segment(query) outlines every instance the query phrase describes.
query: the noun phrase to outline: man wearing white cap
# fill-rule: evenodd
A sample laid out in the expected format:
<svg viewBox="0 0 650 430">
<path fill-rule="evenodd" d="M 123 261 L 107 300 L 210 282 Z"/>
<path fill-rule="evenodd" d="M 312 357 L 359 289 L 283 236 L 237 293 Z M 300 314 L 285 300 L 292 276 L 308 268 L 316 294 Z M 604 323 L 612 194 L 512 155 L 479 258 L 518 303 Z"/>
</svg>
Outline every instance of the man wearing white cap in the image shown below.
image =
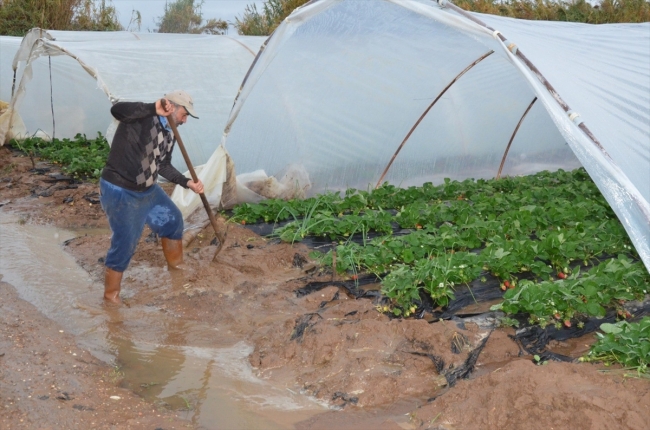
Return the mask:
<svg viewBox="0 0 650 430">
<path fill-rule="evenodd" d="M 111 113 L 119 122 L 111 147 L 106 165 L 100 179 L 100 200 L 107 217 L 112 232 L 111 245 L 105 260 L 106 269 L 104 298 L 107 302 L 118 303 L 122 277 L 134 253 L 145 224 L 161 237 L 163 252 L 170 270 L 179 269 L 183 259 L 182 245 L 183 219 L 180 211 L 157 183 L 158 174 L 171 182 L 199 193 L 203 192 L 202 181 L 195 182 L 181 174 L 170 162 L 175 140 L 167 119 L 171 115 L 179 127 L 187 121 L 188 115 L 197 118 L 191 96 L 184 91 L 176 90 L 165 95 L 166 102 L 163 107 L 162 98 L 153 103 L 131 102 L 117 102 L 111 109 Z"/>
</svg>

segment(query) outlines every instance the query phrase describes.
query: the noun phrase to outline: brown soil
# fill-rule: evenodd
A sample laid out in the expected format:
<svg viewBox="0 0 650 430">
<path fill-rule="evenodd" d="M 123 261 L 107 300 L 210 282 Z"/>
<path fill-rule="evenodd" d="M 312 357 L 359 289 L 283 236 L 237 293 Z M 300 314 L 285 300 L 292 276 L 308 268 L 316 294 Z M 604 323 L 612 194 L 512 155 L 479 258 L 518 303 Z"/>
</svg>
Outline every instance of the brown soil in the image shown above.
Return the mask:
<svg viewBox="0 0 650 430">
<path fill-rule="evenodd" d="M 303 245 L 288 245 L 267 240 L 240 226 L 230 224 L 226 244 L 215 262 L 211 261 L 217 247 L 209 244 L 214 235 L 209 226 L 186 248 L 186 271 L 170 279 L 160 247 L 145 231 L 124 280 L 122 296 L 126 306 L 152 306 L 183 320 L 194 320 L 225 328 L 255 346 L 249 362 L 265 380 L 291 381 L 295 388 L 340 408 L 296 425 L 301 429 L 497 429 L 544 428 L 607 429 L 612 428 L 645 429 L 650 421 L 650 381 L 625 379 L 591 364 L 557 363 L 536 366 L 530 356 L 519 357 L 519 347 L 508 337 L 509 329 L 488 330 L 469 323 L 462 327 L 451 321 L 433 323 L 412 319 L 391 319 L 377 311 L 369 298 L 356 300 L 335 285 L 299 298 L 294 291 L 312 281 L 329 281 L 333 275 L 309 260 L 309 249 Z M 128 411 L 106 398 L 116 394 L 125 400 L 136 395 L 116 387 L 107 376 L 111 370 L 74 346 L 74 340 L 60 332 L 30 305 L 20 300 L 8 284 L 1 284 L 0 319 L 0 401 L 0 428 L 110 428 L 165 428 L 185 426 L 172 411 L 161 411 L 141 401 L 130 401 Z M 31 173 L 32 162 L 3 147 L 0 151 L 0 207 L 20 214 L 26 222 L 53 224 L 60 227 L 107 227 L 101 207 L 92 202 L 98 186 L 84 182 L 71 189 L 69 181 L 48 182 L 57 168 L 40 162 L 37 167 L 52 169 L 44 174 Z M 104 273 L 101 260 L 109 246 L 109 233 L 74 238 L 65 248 L 98 283 Z M 472 350 L 486 341 L 470 379 L 461 379 L 451 388 L 443 375 L 462 368 Z M 149 277 L 129 276 L 133 269 L 144 265 L 162 268 Z M 594 338 L 589 336 L 571 345 L 558 345 L 579 355 Z M 76 401 L 56 399 L 65 390 L 72 398 L 84 391 L 83 411 L 79 412 Z M 63 425 L 50 424 L 54 415 Z M 55 372 L 48 381 L 40 375 Z M 48 361 L 38 354 L 47 350 Z M 19 383 L 30 378 L 39 383 Z M 63 363 L 53 369 L 52 361 Z"/>
</svg>

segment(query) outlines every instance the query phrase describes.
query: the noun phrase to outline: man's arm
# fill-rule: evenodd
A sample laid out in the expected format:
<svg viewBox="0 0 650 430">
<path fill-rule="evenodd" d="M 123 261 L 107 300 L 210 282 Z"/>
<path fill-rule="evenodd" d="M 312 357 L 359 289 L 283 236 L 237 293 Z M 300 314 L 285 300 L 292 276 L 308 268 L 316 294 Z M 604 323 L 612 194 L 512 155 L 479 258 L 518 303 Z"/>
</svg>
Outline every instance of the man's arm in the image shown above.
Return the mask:
<svg viewBox="0 0 650 430">
<path fill-rule="evenodd" d="M 159 172 L 161 176 L 173 183 L 180 185 L 185 188 L 190 189 L 196 193 L 199 194 L 204 192 L 204 186 L 201 180 L 199 180 L 196 182 L 188 178 L 183 175 L 169 163 L 166 158 L 165 162 L 164 160 L 159 167 Z"/>
<path fill-rule="evenodd" d="M 119 102 L 111 107 L 111 113 L 115 119 L 121 122 L 128 123 L 134 122 L 147 117 L 152 117 L 156 115 L 156 103 L 128 102 Z"/>
<path fill-rule="evenodd" d="M 182 174 L 172 165 L 170 161 L 171 157 L 167 156 L 166 158 L 159 163 L 158 168 L 159 174 L 166 179 L 171 182 L 180 185 L 185 188 L 189 188 L 188 183 L 191 180 Z"/>
</svg>

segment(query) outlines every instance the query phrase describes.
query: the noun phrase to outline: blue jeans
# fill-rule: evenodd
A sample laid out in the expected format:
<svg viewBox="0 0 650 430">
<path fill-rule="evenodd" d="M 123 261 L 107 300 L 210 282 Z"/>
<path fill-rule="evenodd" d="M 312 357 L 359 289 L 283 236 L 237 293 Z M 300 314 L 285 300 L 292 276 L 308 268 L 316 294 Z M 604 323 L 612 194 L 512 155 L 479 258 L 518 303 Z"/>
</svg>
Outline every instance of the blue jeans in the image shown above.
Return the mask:
<svg viewBox="0 0 650 430">
<path fill-rule="evenodd" d="M 100 201 L 103 209 L 106 214 L 112 232 L 111 245 L 106 257 L 105 266 L 119 272 L 124 272 L 129 264 L 146 223 L 153 232 L 164 238 L 168 238 L 173 240 L 182 239 L 183 227 L 183 220 L 181 212 L 163 190 L 156 184 L 142 192 L 138 192 L 125 189 L 100 179 Z"/>
</svg>

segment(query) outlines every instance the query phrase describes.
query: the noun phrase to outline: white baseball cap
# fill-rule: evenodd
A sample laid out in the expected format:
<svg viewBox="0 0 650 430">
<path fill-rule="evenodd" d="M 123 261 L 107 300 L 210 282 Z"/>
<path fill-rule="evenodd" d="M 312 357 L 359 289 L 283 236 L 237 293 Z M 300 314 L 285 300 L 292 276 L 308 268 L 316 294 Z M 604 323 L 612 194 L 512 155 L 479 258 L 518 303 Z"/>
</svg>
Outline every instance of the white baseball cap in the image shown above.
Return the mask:
<svg viewBox="0 0 650 430">
<path fill-rule="evenodd" d="M 176 90 L 164 95 L 165 99 L 166 98 L 177 105 L 182 106 L 187 110 L 188 114 L 197 119 L 199 119 L 195 112 L 193 104 L 193 100 L 191 96 L 187 92 L 180 90 Z"/>
</svg>

